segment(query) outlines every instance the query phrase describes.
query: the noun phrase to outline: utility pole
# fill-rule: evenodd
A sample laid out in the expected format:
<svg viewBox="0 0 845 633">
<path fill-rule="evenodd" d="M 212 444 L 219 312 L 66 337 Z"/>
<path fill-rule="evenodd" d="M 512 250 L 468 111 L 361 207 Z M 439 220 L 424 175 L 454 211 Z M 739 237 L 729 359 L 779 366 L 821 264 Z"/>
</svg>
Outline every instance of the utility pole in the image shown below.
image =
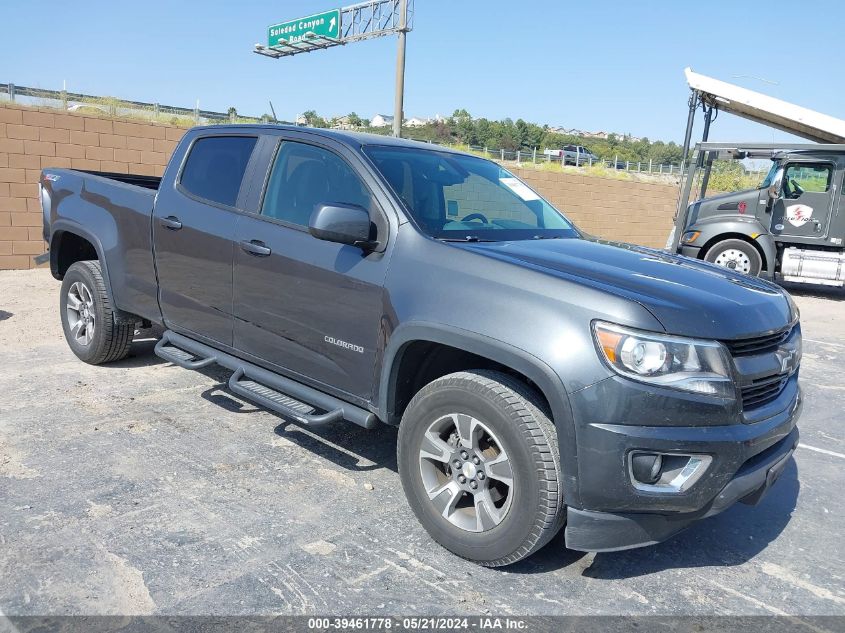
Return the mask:
<svg viewBox="0 0 845 633">
<path fill-rule="evenodd" d="M 398 43 L 396 69 L 395 90 L 395 105 L 394 110 L 393 133 L 393 137 L 401 137 L 401 129 L 403 118 L 404 76 L 405 66 L 406 37 L 407 21 L 407 0 L 401 0 L 400 15 L 400 21 L 398 33 Z"/>
</svg>

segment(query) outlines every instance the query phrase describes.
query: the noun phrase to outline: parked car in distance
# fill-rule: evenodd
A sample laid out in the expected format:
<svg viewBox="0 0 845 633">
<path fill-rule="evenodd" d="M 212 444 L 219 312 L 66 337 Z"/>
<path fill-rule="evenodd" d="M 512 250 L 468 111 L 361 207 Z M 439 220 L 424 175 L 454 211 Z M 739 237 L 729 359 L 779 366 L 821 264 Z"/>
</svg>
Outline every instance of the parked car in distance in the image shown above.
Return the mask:
<svg viewBox="0 0 845 633">
<path fill-rule="evenodd" d="M 398 477 L 413 513 L 435 541 L 458 555 L 489 567 L 512 564 L 543 547 L 564 525 L 566 546 L 584 551 L 608 551 L 651 545 L 740 501 L 753 504 L 772 486 L 796 448 L 802 399 L 798 381 L 802 342 L 798 311 L 787 292 L 767 281 L 661 251 L 589 238 L 526 184 L 492 161 L 436 146 L 383 136 L 285 126 L 194 127 L 179 141 L 162 178 L 44 168 L 39 182 L 52 275 L 61 282 L 60 317 L 69 347 L 81 360 L 95 365 L 127 357 L 138 324 L 165 327 L 155 353 L 186 370 L 217 364 L 231 371 L 229 390 L 306 427 L 351 422 L 369 429 L 385 424 L 398 426 Z"/>
<path fill-rule="evenodd" d="M 566 164 L 575 165 L 582 165 L 589 164 L 600 161 L 599 157 L 594 154 L 584 146 L 576 145 L 565 145 L 563 148 L 564 159 Z"/>
</svg>

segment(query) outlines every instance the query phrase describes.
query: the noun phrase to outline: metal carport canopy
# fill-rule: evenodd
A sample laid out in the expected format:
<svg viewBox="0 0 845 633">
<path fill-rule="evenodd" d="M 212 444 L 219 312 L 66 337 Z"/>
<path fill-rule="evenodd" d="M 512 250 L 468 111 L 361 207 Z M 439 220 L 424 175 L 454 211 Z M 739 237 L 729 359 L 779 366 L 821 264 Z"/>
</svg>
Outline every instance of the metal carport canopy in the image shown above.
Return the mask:
<svg viewBox="0 0 845 633">
<path fill-rule="evenodd" d="M 694 72 L 688 66 L 685 70 L 687 82 L 691 90 L 696 91 L 704 102 L 721 110 L 819 143 L 845 143 L 845 121 L 750 90 Z"/>
</svg>

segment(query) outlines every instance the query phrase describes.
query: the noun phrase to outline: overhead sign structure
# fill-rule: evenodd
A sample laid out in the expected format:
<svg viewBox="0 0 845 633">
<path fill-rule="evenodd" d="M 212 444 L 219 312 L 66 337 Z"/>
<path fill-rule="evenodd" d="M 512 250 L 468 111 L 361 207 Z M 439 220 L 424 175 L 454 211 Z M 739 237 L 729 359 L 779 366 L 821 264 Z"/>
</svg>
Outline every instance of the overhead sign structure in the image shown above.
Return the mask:
<svg viewBox="0 0 845 633">
<path fill-rule="evenodd" d="M 414 0 L 366 0 L 356 4 L 273 25 L 267 29 L 267 44 L 256 44 L 253 52 L 276 59 L 347 44 L 357 41 L 394 34 L 398 36 L 395 88 L 394 120 L 393 135 L 400 136 L 403 115 L 404 77 L 406 35 L 413 27 Z"/>
<path fill-rule="evenodd" d="M 274 25 L 268 26 L 268 47 L 295 44 L 304 40 L 325 38 L 335 40 L 339 38 L 341 14 L 340 9 L 334 9 L 324 12 Z"/>
</svg>

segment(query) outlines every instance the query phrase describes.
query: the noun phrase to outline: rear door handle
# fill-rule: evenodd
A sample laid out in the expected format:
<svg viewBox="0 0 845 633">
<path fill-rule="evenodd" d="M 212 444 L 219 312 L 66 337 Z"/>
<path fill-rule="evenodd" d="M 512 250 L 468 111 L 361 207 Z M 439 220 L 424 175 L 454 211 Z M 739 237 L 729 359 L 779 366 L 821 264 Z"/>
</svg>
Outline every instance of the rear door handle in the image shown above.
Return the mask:
<svg viewBox="0 0 845 633">
<path fill-rule="evenodd" d="M 162 226 L 171 230 L 178 230 L 182 228 L 182 224 L 177 217 L 171 215 L 171 216 L 161 218 L 160 223 Z"/>
<path fill-rule="evenodd" d="M 269 256 L 272 250 L 259 240 L 245 241 L 240 242 L 241 249 L 252 255 L 259 256 Z"/>
</svg>

